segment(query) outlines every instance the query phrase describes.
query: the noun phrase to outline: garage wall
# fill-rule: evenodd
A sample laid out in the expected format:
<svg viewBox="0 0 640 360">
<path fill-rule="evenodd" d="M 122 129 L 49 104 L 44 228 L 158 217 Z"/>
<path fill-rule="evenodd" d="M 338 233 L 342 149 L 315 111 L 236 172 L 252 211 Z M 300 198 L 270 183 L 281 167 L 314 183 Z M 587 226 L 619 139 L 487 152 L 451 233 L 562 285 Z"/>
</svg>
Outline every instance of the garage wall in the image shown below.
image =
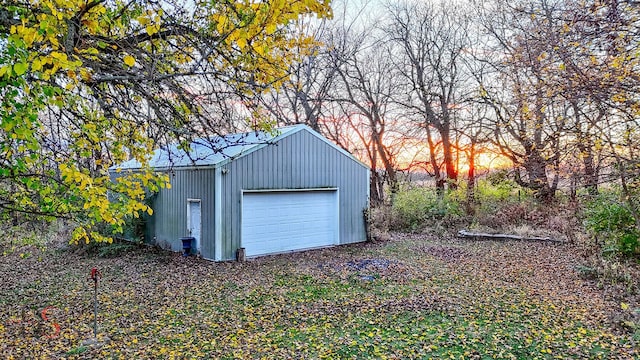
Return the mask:
<svg viewBox="0 0 640 360">
<path fill-rule="evenodd" d="M 369 181 L 368 168 L 350 156 L 337 149 L 305 130 L 301 130 L 282 139 L 275 145 L 269 145 L 224 165 L 222 172 L 222 253 L 224 259 L 235 259 L 236 248 L 240 247 L 241 190 L 319 188 L 339 188 L 340 226 L 340 243 L 344 244 L 365 241 L 366 235 L 363 215 L 363 211 L 368 205 L 368 191 Z"/>
<path fill-rule="evenodd" d="M 151 242 L 155 235 L 157 245 L 169 247 L 174 251 L 182 251 L 182 244 L 179 237 L 189 236 L 187 232 L 187 199 L 201 199 L 201 217 L 202 223 L 200 247 L 202 256 L 213 260 L 214 224 L 213 218 L 214 210 L 214 188 L 215 170 L 204 168 L 183 169 L 168 171 L 172 188 L 168 190 L 161 190 L 156 196 L 153 203 L 154 214 L 150 217 L 147 229 L 147 237 Z"/>
</svg>

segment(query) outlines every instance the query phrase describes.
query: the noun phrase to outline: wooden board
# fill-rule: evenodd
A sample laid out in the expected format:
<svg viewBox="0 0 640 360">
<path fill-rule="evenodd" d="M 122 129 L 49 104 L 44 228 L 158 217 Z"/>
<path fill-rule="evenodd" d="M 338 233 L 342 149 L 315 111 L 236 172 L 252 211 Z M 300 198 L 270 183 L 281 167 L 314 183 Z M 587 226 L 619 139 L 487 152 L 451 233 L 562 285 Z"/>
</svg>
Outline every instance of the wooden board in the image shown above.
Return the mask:
<svg viewBox="0 0 640 360">
<path fill-rule="evenodd" d="M 458 237 L 466 238 L 483 239 L 506 240 L 532 241 L 539 241 L 559 243 L 564 243 L 565 241 L 554 239 L 547 237 L 528 237 L 511 234 L 498 234 L 482 233 L 478 233 L 470 232 L 466 230 L 459 230 L 458 233 Z"/>
</svg>

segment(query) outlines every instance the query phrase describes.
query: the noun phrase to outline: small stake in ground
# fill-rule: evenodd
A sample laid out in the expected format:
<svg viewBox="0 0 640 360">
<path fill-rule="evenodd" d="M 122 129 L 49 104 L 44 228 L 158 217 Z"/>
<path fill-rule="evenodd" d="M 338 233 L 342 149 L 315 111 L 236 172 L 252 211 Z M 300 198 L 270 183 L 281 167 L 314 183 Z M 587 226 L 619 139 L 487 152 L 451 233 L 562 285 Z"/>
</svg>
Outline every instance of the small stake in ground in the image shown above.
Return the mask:
<svg viewBox="0 0 640 360">
<path fill-rule="evenodd" d="M 99 279 L 101 275 L 100 271 L 96 268 L 92 268 L 89 280 L 90 279 L 94 281 L 94 338 L 97 338 L 97 315 L 98 311 L 97 292 Z"/>
<path fill-rule="evenodd" d="M 102 276 L 100 272 L 97 268 L 92 268 L 90 275 L 86 280 L 93 280 L 94 284 L 94 294 L 93 298 L 94 302 L 94 316 L 93 333 L 94 337 L 92 339 L 88 339 L 82 342 L 82 346 L 90 346 L 94 348 L 100 347 L 110 340 L 108 337 L 104 336 L 99 341 L 97 335 L 97 324 L 98 306 L 97 293 L 99 280 Z"/>
</svg>

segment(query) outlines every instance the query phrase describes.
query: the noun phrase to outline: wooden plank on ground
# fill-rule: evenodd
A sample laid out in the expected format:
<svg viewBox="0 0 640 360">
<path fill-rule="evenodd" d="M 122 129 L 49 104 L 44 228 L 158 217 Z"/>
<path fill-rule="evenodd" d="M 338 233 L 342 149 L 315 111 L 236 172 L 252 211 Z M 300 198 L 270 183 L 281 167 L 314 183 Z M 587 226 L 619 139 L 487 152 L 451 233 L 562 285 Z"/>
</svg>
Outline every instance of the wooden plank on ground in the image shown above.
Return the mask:
<svg viewBox="0 0 640 360">
<path fill-rule="evenodd" d="M 458 233 L 458 237 L 467 238 L 480 239 L 503 240 L 533 241 L 538 241 L 558 243 L 564 243 L 565 241 L 555 239 L 548 237 L 530 237 L 511 234 L 495 234 L 475 232 L 470 232 L 466 230 L 459 230 Z"/>
</svg>

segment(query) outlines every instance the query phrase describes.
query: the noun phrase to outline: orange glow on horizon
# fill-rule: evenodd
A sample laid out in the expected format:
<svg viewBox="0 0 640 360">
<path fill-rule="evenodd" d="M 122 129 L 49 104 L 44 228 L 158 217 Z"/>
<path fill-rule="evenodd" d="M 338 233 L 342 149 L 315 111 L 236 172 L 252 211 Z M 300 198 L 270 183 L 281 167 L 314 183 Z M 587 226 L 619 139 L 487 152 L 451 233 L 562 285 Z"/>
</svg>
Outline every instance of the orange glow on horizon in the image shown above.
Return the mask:
<svg viewBox="0 0 640 360">
<path fill-rule="evenodd" d="M 429 158 L 429 151 L 427 145 L 420 143 L 415 143 L 405 146 L 396 158 L 397 164 L 397 168 L 402 169 L 407 169 L 411 171 L 419 171 L 424 168 L 415 164 L 425 164 Z M 475 167 L 476 175 L 480 175 L 488 171 L 508 168 L 512 166 L 511 161 L 504 156 L 494 151 L 487 150 L 480 151 L 476 154 L 474 163 Z M 461 158 L 455 163 L 458 167 L 457 170 L 460 178 L 466 177 L 469 169 L 469 164 L 467 156 L 463 151 L 457 154 Z M 454 152 L 454 157 L 457 155 Z"/>
<path fill-rule="evenodd" d="M 492 170 L 496 170 L 508 168 L 512 165 L 510 160 L 503 156 L 495 153 L 487 152 L 482 152 L 477 154 L 475 160 L 475 171 L 477 176 L 481 172 Z M 469 170 L 469 165 L 466 158 L 462 158 L 459 164 L 458 172 L 462 176 L 466 176 Z"/>
</svg>

